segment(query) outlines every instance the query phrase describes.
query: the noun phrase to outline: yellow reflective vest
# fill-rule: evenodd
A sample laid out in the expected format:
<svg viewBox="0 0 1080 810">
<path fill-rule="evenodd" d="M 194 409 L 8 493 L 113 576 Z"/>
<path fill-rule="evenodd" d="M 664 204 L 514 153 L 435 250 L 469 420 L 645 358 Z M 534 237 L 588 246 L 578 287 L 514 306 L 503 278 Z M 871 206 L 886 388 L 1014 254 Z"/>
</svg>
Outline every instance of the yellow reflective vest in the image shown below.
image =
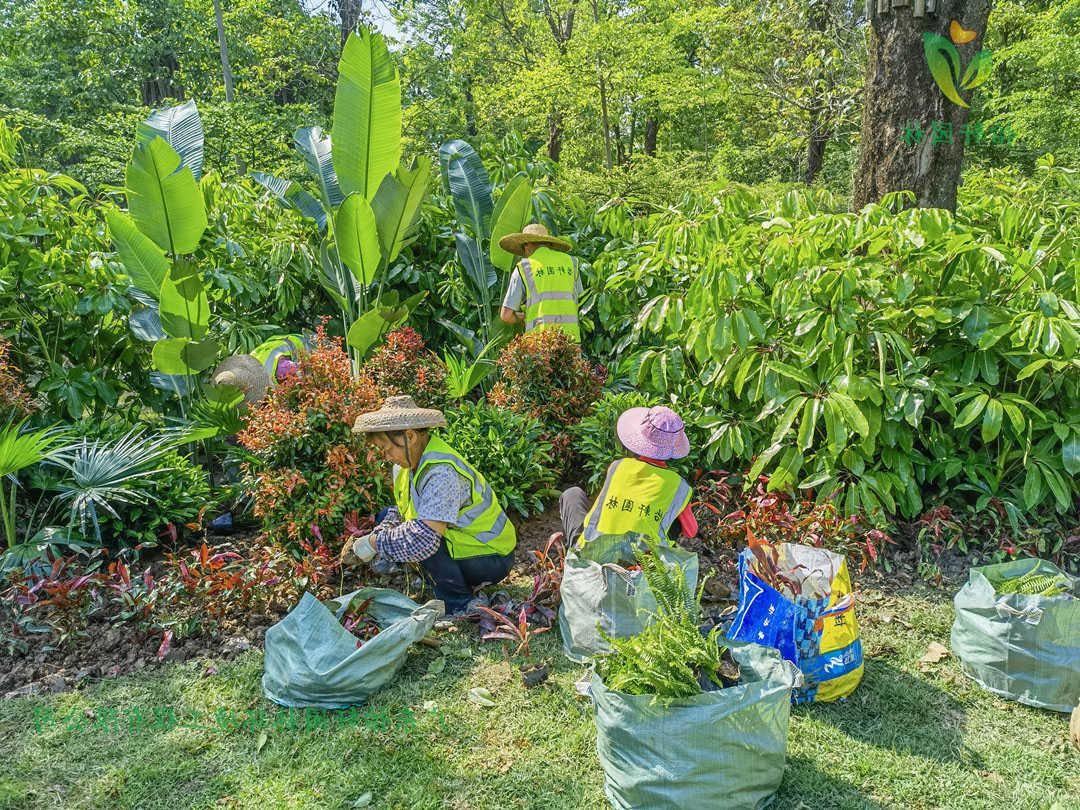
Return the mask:
<svg viewBox="0 0 1080 810">
<path fill-rule="evenodd" d="M 577 261 L 567 254 L 547 247 L 540 247 L 534 251 L 531 257 L 522 259 L 518 265 L 525 288 L 525 331 L 537 328 L 559 328 L 566 332 L 574 341 L 580 343 L 580 330 L 578 316 L 578 304 L 575 292 L 575 280 L 577 273 Z"/>
<path fill-rule="evenodd" d="M 448 550 L 452 558 L 459 559 L 490 554 L 507 555 L 516 548 L 516 530 L 501 507 L 493 491 L 482 475 L 443 440 L 433 436 L 429 440 L 415 472 L 394 466 L 394 499 L 402 519 L 409 520 L 417 518 L 415 482 L 430 464 L 449 464 L 471 484 L 471 499 L 460 508 L 457 522 L 448 526 L 445 535 Z"/>
<path fill-rule="evenodd" d="M 587 542 L 601 535 L 637 533 L 661 542 L 668 542 L 670 527 L 690 502 L 692 491 L 690 486 L 674 471 L 647 463 L 635 458 L 625 458 L 613 462 L 609 467 L 601 493 L 585 518 L 583 540 Z"/>
<path fill-rule="evenodd" d="M 277 382 L 277 367 L 282 359 L 298 360 L 301 353 L 309 350 L 309 345 L 306 339 L 300 335 L 279 335 L 270 338 L 252 350 L 250 354 L 263 364 L 272 384 Z"/>
</svg>

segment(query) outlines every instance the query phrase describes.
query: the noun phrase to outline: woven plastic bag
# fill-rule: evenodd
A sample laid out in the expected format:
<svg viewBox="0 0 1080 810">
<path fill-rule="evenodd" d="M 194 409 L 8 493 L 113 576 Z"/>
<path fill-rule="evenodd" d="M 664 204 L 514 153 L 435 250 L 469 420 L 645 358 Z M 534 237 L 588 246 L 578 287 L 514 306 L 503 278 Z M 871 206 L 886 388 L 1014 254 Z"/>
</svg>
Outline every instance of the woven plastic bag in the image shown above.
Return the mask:
<svg viewBox="0 0 1080 810">
<path fill-rule="evenodd" d="M 750 549 L 744 549 L 739 559 L 740 594 L 738 610 L 727 633 L 728 639 L 760 644 L 778 649 L 784 659 L 793 663 L 802 673 L 803 685 L 793 692 L 794 703 L 833 701 L 851 694 L 860 682 L 864 671 L 861 642 L 854 609 L 854 600 L 845 557 L 827 550 L 798 544 L 781 543 L 776 545 L 778 566 L 787 576 L 801 582 L 804 594 L 792 598 L 776 590 L 756 575 L 751 564 L 754 558 Z"/>
<path fill-rule="evenodd" d="M 594 707 L 598 755 L 605 773 L 605 793 L 613 806 L 622 810 L 752 810 L 764 806 L 779 787 L 784 774 L 792 687 L 796 676 L 791 665 L 781 659 L 778 651 L 751 644 L 731 646 L 732 657 L 740 666 L 741 682 L 733 687 L 703 693 L 665 705 L 649 696 L 633 696 L 608 690 L 594 673 L 589 688 Z"/>
<path fill-rule="evenodd" d="M 1073 578 L 1070 593 L 1047 597 L 1031 595 L 997 593 L 993 583 L 1021 577 L 1026 574 L 1057 576 L 1064 573 L 1049 561 L 1019 560 L 970 569 L 968 581 L 954 598 L 955 618 L 951 634 L 952 651 L 959 658 L 966 673 L 992 693 L 1032 706 L 1070 713 L 1080 700 L 1080 580 Z"/>
<path fill-rule="evenodd" d="M 343 708 L 364 703 L 373 694 L 391 681 L 405 662 L 409 647 L 426 636 L 444 612 L 443 603 L 434 599 L 422 606 L 397 591 L 379 588 L 365 588 L 323 603 L 306 592 L 297 607 L 266 632 L 263 685 L 265 697 L 279 704 L 291 707 Z M 354 598 L 373 599 L 367 610 L 381 628 L 379 633 L 358 647 L 358 639 L 340 624 L 340 619 Z"/>
<path fill-rule="evenodd" d="M 571 660 L 581 663 L 598 653 L 610 651 L 610 647 L 600 634 L 598 627 L 612 637 L 634 636 L 641 631 L 657 608 L 657 604 L 640 570 L 629 570 L 619 563 L 633 562 L 633 549 L 641 543 L 637 534 L 602 535 L 567 554 L 560 590 L 559 626 L 564 652 Z M 659 546 L 658 553 L 666 565 L 682 565 L 690 591 L 695 593 L 698 577 L 698 559 L 696 554 L 672 546 Z"/>
</svg>

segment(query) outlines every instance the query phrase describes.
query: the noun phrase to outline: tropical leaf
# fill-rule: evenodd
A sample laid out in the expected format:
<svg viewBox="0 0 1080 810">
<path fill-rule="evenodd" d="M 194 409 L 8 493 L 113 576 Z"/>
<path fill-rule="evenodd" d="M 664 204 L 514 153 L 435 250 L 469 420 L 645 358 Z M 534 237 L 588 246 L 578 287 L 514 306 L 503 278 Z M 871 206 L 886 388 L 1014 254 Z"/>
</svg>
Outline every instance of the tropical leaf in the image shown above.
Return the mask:
<svg viewBox="0 0 1080 810">
<path fill-rule="evenodd" d="M 194 263 L 178 261 L 162 283 L 160 294 L 160 316 L 163 329 L 169 335 L 176 338 L 187 338 L 200 341 L 207 333 L 209 324 L 209 300 L 198 268 Z"/>
<path fill-rule="evenodd" d="M 386 175 L 394 171 L 400 161 L 401 145 L 401 110 L 400 87 L 396 69 L 381 35 L 362 30 L 349 35 L 339 63 L 339 75 L 335 98 L 332 146 L 333 163 L 343 194 L 359 193 L 369 201 L 373 197 Z"/>
<path fill-rule="evenodd" d="M 960 96 L 957 90 L 957 86 L 960 75 L 961 60 L 958 51 L 948 38 L 926 31 L 923 35 L 924 53 L 932 76 L 945 96 L 958 105 L 965 108 L 969 106 Z"/>
<path fill-rule="evenodd" d="M 130 215 L 141 232 L 152 239 L 158 246 L 176 256 L 195 251 L 208 224 L 202 195 L 190 168 L 183 166 L 176 151 L 160 136 L 138 144 L 126 172 L 127 197 Z"/>
<path fill-rule="evenodd" d="M 490 235 L 491 217 L 493 210 L 490 179 L 479 156 L 469 144 L 462 140 L 451 140 L 440 147 L 440 168 L 444 184 L 452 197 L 458 219 L 469 226 L 477 237 L 483 239 Z"/>
<path fill-rule="evenodd" d="M 455 233 L 457 254 L 465 271 L 465 277 L 484 302 L 490 299 L 490 289 L 497 284 L 498 278 L 495 270 L 488 262 L 479 242 L 462 233 Z"/>
<path fill-rule="evenodd" d="M 430 160 L 425 156 L 415 160 L 410 168 L 399 167 L 395 174 L 388 174 L 383 180 L 371 203 L 375 216 L 384 262 L 388 265 L 395 260 L 414 232 L 423 200 L 426 195 L 431 172 Z"/>
<path fill-rule="evenodd" d="M 353 322 L 346 336 L 346 343 L 357 351 L 362 358 L 368 354 L 382 335 L 387 323 L 378 308 L 373 308 L 363 314 Z"/>
<path fill-rule="evenodd" d="M 164 374 L 181 376 L 195 374 L 212 366 L 220 349 L 220 344 L 213 340 L 193 341 L 186 338 L 171 338 L 158 341 L 153 348 L 152 359 L 155 368 Z"/>
<path fill-rule="evenodd" d="M 169 262 L 161 248 L 151 239 L 138 229 L 130 217 L 118 210 L 110 210 L 105 214 L 110 234 L 120 259 L 128 276 L 136 287 L 156 300 L 162 283 L 169 271 Z"/>
<path fill-rule="evenodd" d="M 325 230 L 327 223 L 327 211 L 317 199 L 295 183 L 291 181 L 261 172 L 250 172 L 250 177 L 269 191 L 282 206 L 296 211 L 307 218 L 315 220 L 320 230 Z"/>
<path fill-rule="evenodd" d="M 990 50 L 982 50 L 976 54 L 967 68 L 960 83 L 961 89 L 973 89 L 979 86 L 989 79 L 992 71 L 992 56 Z"/>
<path fill-rule="evenodd" d="M 167 337 L 162 325 L 158 308 L 156 304 L 152 306 L 144 306 L 131 313 L 128 319 L 131 330 L 138 339 L 149 342 L 161 340 Z"/>
<path fill-rule="evenodd" d="M 332 160 L 332 146 L 330 137 L 324 135 L 319 126 L 298 128 L 294 133 L 294 143 L 303 156 L 309 171 L 318 184 L 324 205 L 330 209 L 334 209 L 341 204 L 344 195 L 341 190 Z"/>
<path fill-rule="evenodd" d="M 505 272 L 509 272 L 517 256 L 501 248 L 498 243 L 501 238 L 512 233 L 520 232 L 531 218 L 532 198 L 532 188 L 529 180 L 524 174 L 518 174 L 511 179 L 504 188 L 493 211 L 489 255 L 492 264 Z"/>
<path fill-rule="evenodd" d="M 202 123 L 195 102 L 190 100 L 182 104 L 155 111 L 143 122 L 139 124 L 137 131 L 137 142 L 149 141 L 157 136 L 165 140 L 179 155 L 183 166 L 190 169 L 195 179 L 199 180 L 202 176 L 204 157 L 204 137 Z"/>
<path fill-rule="evenodd" d="M 23 430 L 25 422 L 9 424 L 0 429 L 0 476 L 11 475 L 44 459 L 57 442 L 59 435 L 55 429 L 49 428 L 26 432 Z"/>
<path fill-rule="evenodd" d="M 375 217 L 369 202 L 360 193 L 351 193 L 342 203 L 335 216 L 335 236 L 338 251 L 342 259 L 363 286 L 371 284 L 375 277 L 381 261 L 381 254 Z"/>
</svg>

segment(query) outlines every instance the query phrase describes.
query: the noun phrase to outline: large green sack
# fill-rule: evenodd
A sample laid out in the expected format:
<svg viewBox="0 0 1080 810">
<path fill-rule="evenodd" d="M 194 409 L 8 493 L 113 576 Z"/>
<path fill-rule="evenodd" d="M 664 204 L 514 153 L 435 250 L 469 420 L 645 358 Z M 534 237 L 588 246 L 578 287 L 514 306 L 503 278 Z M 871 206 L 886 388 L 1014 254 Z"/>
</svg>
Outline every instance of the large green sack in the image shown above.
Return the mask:
<svg viewBox="0 0 1080 810">
<path fill-rule="evenodd" d="M 666 706 L 648 696 L 632 696 L 608 690 L 594 673 L 590 686 L 597 730 L 597 752 L 605 773 L 605 793 L 613 806 L 622 810 L 752 810 L 766 805 L 783 780 L 792 687 L 797 676 L 793 665 L 783 660 L 777 650 L 752 644 L 732 643 L 731 652 L 743 672 L 740 685 L 677 700 Z"/>
<path fill-rule="evenodd" d="M 323 604 L 308 592 L 304 594 L 298 606 L 266 632 L 263 685 L 264 694 L 272 701 L 290 707 L 342 708 L 363 703 L 393 678 L 406 660 L 409 646 L 426 636 L 444 612 L 442 601 L 431 601 L 422 606 L 393 589 L 364 588 Z M 379 623 L 380 633 L 357 648 L 358 639 L 339 623 L 353 597 L 373 598 L 367 612 Z"/>
<path fill-rule="evenodd" d="M 1047 597 L 996 593 L 993 582 L 1017 578 L 1034 570 L 1038 574 L 1057 575 L 1064 572 L 1048 561 L 1017 560 L 1005 563 L 971 569 L 968 581 L 955 597 L 955 618 L 951 635 L 952 650 L 962 663 L 964 671 L 992 693 L 1032 706 L 1069 713 L 1080 699 L 1080 598 L 1080 580 L 1073 579 L 1072 594 Z"/>
<path fill-rule="evenodd" d="M 567 554 L 560 589 L 559 627 L 565 655 L 573 661 L 581 663 L 598 653 L 610 651 L 610 646 L 600 635 L 598 625 L 610 636 L 618 638 L 636 635 L 642 631 L 657 608 L 657 604 L 640 570 L 630 571 L 617 563 L 633 560 L 633 548 L 640 542 L 637 534 L 602 535 Z M 699 567 L 697 554 L 675 547 L 661 546 L 658 553 L 668 566 L 681 565 L 691 593 L 696 591 Z"/>
</svg>

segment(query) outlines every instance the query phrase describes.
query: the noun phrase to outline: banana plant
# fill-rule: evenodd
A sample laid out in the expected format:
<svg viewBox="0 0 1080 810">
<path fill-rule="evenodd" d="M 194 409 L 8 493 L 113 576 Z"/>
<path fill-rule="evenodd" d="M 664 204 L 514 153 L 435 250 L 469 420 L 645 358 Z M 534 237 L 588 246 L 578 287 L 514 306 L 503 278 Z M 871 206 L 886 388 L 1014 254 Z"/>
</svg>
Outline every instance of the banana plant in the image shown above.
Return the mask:
<svg viewBox="0 0 1080 810">
<path fill-rule="evenodd" d="M 315 221 L 322 234 L 320 249 L 322 287 L 339 307 L 354 361 L 358 365 L 385 333 L 403 322 L 424 296 L 401 299 L 397 291 L 384 289 L 388 269 L 411 240 L 431 175 L 430 161 L 422 156 L 408 165 L 401 164 L 401 94 L 398 73 L 382 36 L 363 29 L 349 37 L 340 59 L 332 130 L 328 135 L 316 126 L 298 128 L 293 139 L 317 187 L 317 197 L 291 182 L 263 173 L 252 173 L 251 178 L 266 188 L 280 203 Z"/>
<path fill-rule="evenodd" d="M 492 327 L 493 290 L 501 286 L 499 270 L 506 274 L 512 270 L 516 257 L 498 246 L 498 242 L 504 236 L 521 230 L 532 215 L 532 187 L 527 177 L 520 173 L 509 180 L 501 193 L 497 204 L 493 202 L 492 186 L 487 172 L 478 154 L 467 142 L 457 139 L 444 143 L 440 149 L 440 170 L 445 190 L 450 194 L 461 230 L 455 233 L 455 247 L 465 283 L 475 296 L 483 337 L 480 344 L 489 343 L 498 334 Z"/>
<path fill-rule="evenodd" d="M 198 248 L 208 224 L 203 194 L 199 184 L 203 166 L 203 129 L 195 102 L 187 103 L 155 112 L 138 127 L 136 147 L 125 174 L 128 211 L 110 210 L 105 218 L 119 257 L 135 289 L 134 297 L 145 305 L 131 316 L 131 328 L 136 335 L 154 343 L 152 359 L 159 376 L 151 377 L 157 386 L 191 391 L 187 379 L 215 364 L 221 344 L 208 337 L 210 311 L 206 285 L 192 256 Z"/>
</svg>

